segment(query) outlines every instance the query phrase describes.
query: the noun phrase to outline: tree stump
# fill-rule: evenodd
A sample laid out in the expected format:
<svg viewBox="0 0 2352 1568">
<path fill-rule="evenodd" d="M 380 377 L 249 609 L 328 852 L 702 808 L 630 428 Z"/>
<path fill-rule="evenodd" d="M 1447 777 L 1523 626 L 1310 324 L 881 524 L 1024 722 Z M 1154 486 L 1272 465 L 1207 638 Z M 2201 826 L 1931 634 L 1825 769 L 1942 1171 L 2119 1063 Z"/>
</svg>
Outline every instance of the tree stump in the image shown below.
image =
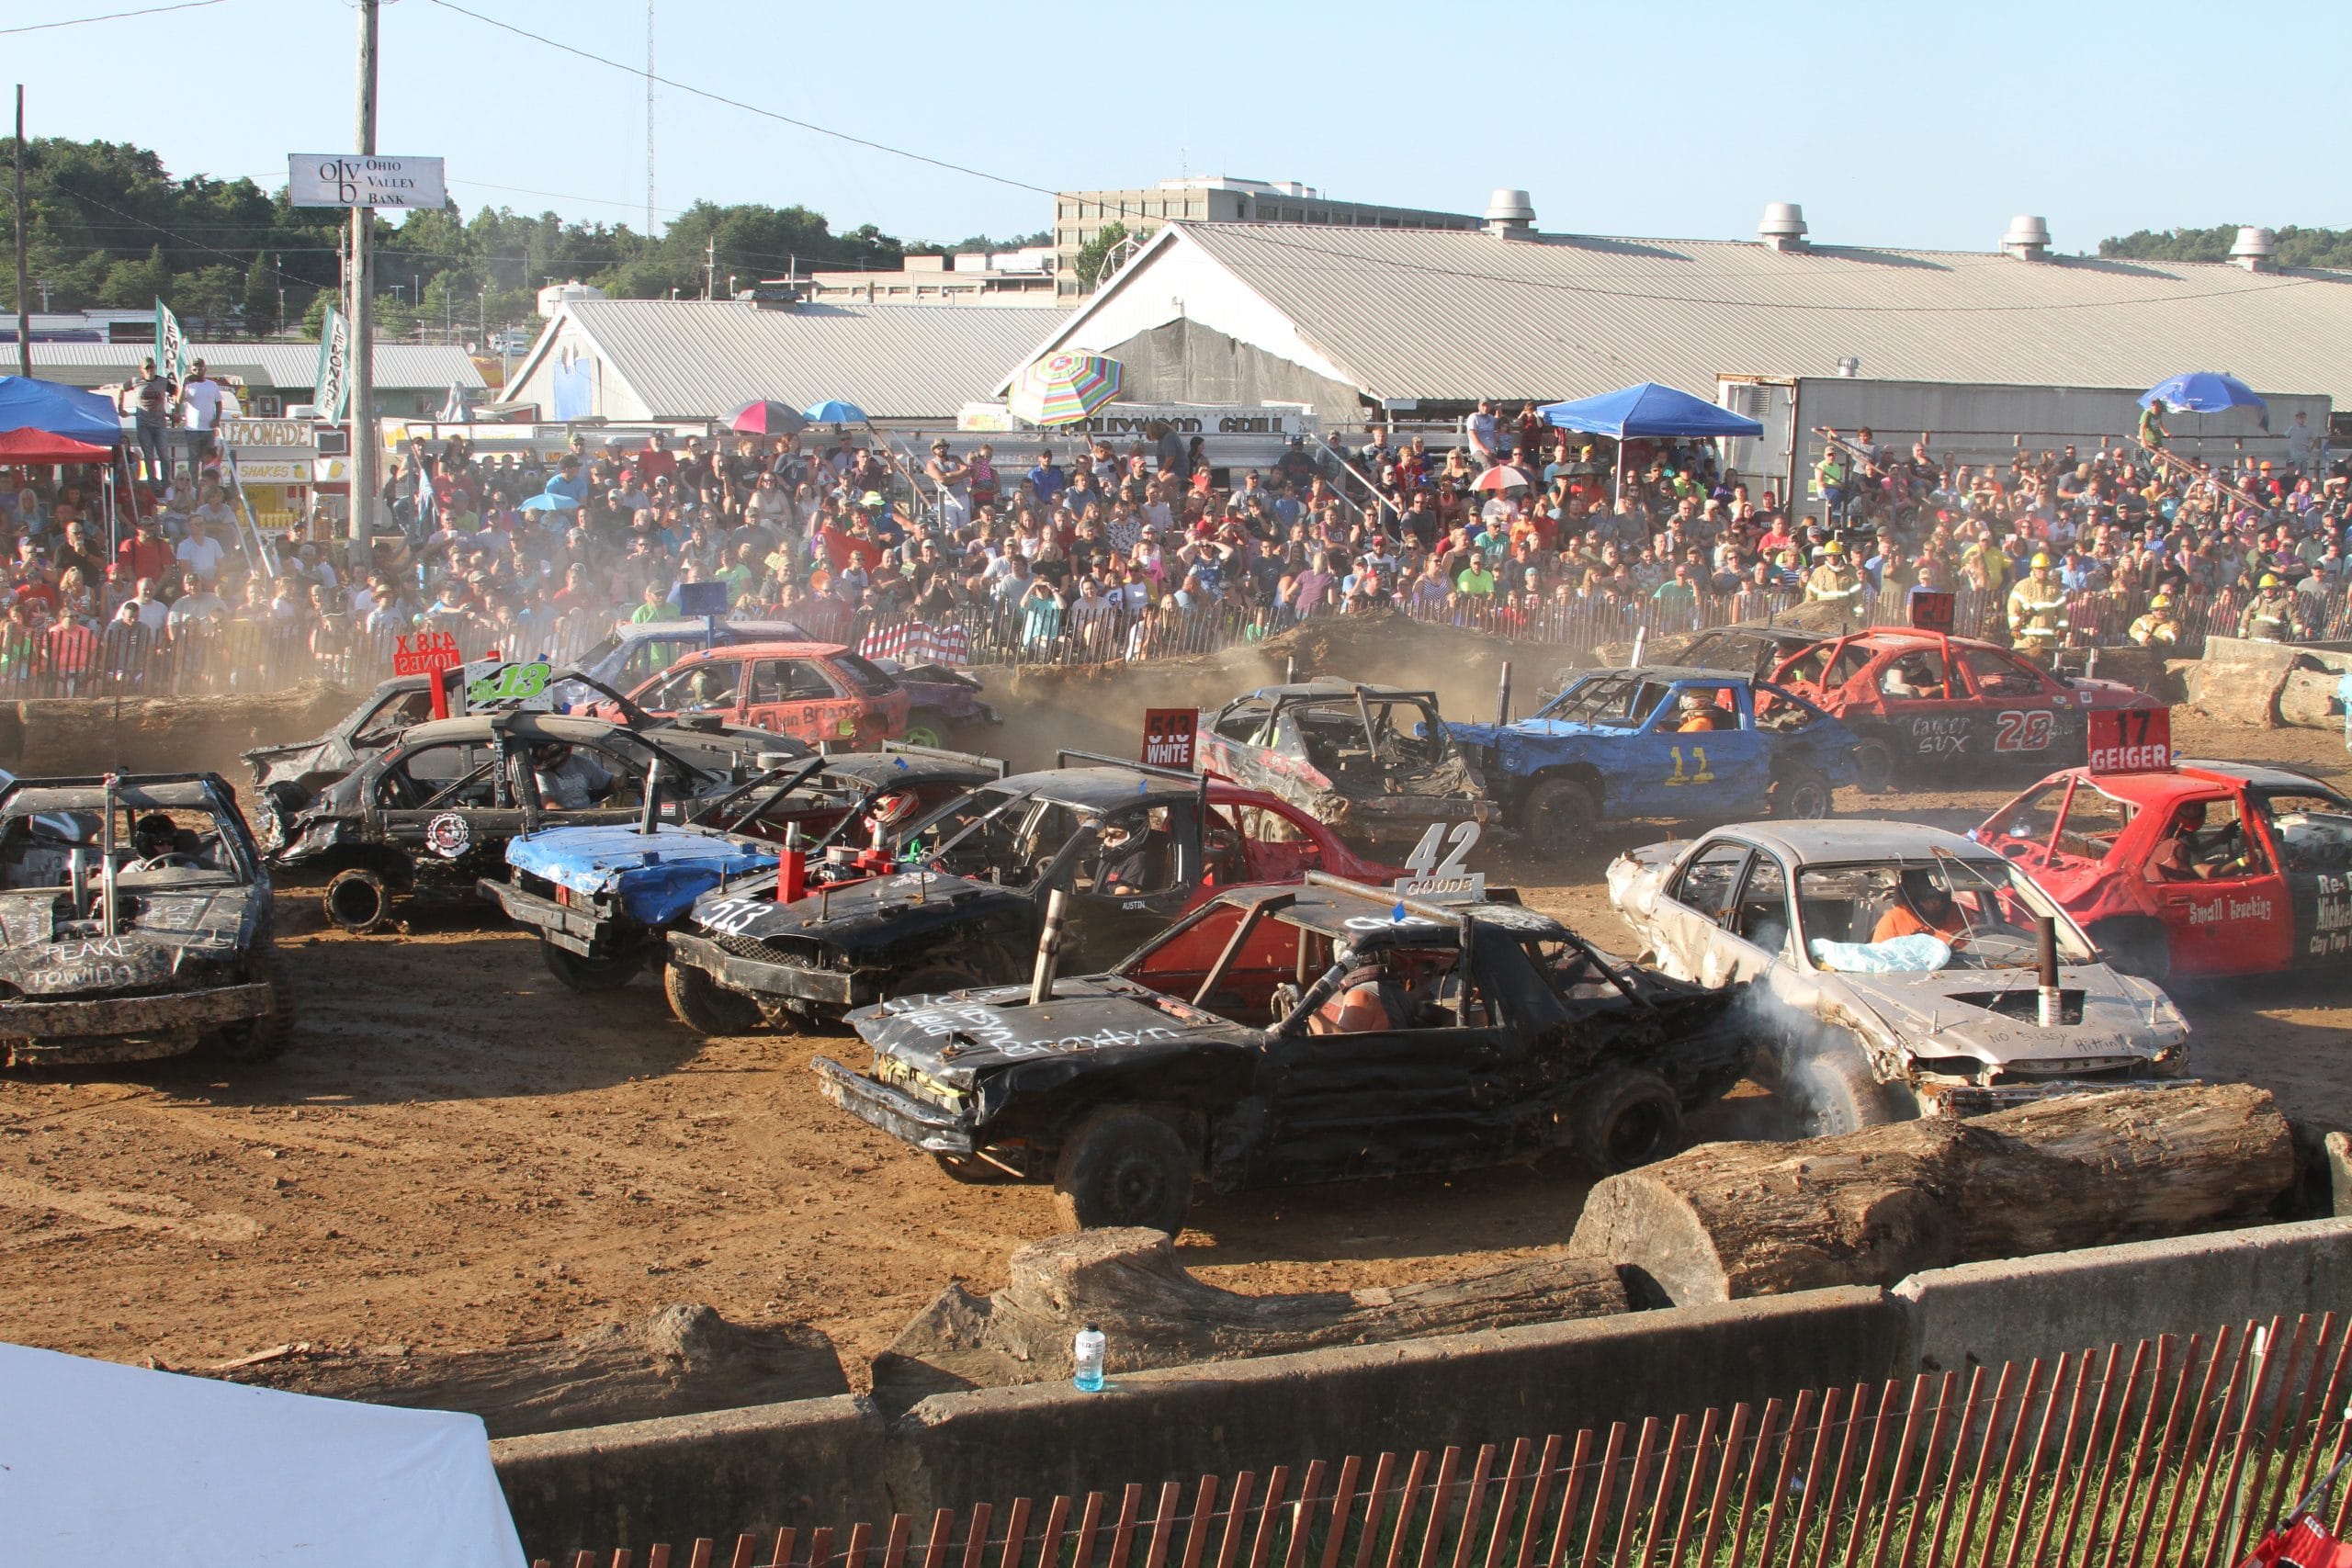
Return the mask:
<svg viewBox="0 0 2352 1568">
<path fill-rule="evenodd" d="M 2204 1085 L 2068 1096 L 1978 1118 L 1910 1121 L 1798 1144 L 1709 1144 L 1595 1186 L 1569 1248 L 1619 1265 L 1638 1299 L 1654 1295 L 1674 1304 L 1719 1302 L 1833 1285 L 1890 1285 L 1923 1269 L 2165 1236 L 2261 1221 L 2296 1179 L 2291 1130 L 2267 1091 L 2246 1085 Z"/>
<path fill-rule="evenodd" d="M 908 1397 L 956 1386 L 995 1386 L 1069 1376 L 1073 1336 L 1091 1322 L 1105 1332 L 1113 1372 L 1623 1313 L 1628 1304 L 1615 1269 L 1605 1260 L 1560 1255 L 1512 1263 L 1454 1278 L 1380 1289 L 1254 1296 L 1223 1291 L 1198 1280 L 1182 1267 L 1167 1234 L 1142 1228 L 1105 1228 L 1047 1238 L 1014 1251 L 1007 1288 L 983 1299 L 954 1285 L 914 1319 L 874 1366 L 876 1394 Z"/>
<path fill-rule="evenodd" d="M 849 1388 L 830 1338 L 808 1325 L 744 1325 L 729 1323 L 707 1304 L 676 1304 L 639 1323 L 606 1324 L 568 1338 L 478 1350 L 417 1353 L 288 1346 L 211 1369 L 174 1369 L 234 1382 L 381 1404 L 470 1412 L 482 1417 L 492 1438 L 506 1437 L 844 1393 Z"/>
</svg>

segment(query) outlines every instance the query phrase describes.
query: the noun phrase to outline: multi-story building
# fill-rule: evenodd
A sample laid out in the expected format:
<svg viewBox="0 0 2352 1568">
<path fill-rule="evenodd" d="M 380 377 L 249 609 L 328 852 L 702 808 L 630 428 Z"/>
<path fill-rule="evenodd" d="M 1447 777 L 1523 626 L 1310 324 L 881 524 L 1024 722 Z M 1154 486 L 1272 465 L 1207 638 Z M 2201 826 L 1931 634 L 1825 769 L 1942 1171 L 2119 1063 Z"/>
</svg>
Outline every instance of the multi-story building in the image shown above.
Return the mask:
<svg viewBox="0 0 2352 1568">
<path fill-rule="evenodd" d="M 1057 192 L 1054 240 L 1057 293 L 1069 298 L 1085 291 L 1073 265 L 1079 253 L 1109 223 L 1121 222 L 1129 234 L 1141 237 L 1168 220 L 1271 222 L 1411 230 L 1476 230 L 1482 220 L 1470 215 L 1337 200 L 1295 181 L 1270 182 L 1217 175 L 1201 175 L 1162 181 L 1156 188 Z"/>
</svg>

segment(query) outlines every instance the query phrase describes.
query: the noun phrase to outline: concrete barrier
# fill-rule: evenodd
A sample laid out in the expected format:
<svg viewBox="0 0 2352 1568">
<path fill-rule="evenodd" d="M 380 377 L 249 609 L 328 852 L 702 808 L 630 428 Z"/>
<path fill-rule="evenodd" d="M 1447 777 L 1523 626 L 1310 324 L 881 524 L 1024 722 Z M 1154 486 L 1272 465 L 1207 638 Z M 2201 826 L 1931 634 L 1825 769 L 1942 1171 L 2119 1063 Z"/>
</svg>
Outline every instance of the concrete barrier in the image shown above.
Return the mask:
<svg viewBox="0 0 2352 1568">
<path fill-rule="evenodd" d="M 1121 1375 L 1100 1395 L 1047 1383 L 933 1396 L 892 1422 L 866 1400 L 831 1399 L 501 1440 L 492 1451 L 527 1550 L 544 1556 L 715 1533 L 840 1523 L 1012 1498 L 1074 1494 L 1391 1450 L 1494 1442 L 1883 1377 L 1901 1351 L 1905 1322 L 1882 1291 L 1833 1289 L 1797 1296 Z"/>
<path fill-rule="evenodd" d="M 1958 1267 L 1914 1275 L 1892 1292 L 1909 1325 L 1898 1371 L 1959 1371 L 2169 1334 L 2208 1333 L 2222 1325 L 2352 1307 L 2352 1219 L 2323 1219 Z"/>
</svg>

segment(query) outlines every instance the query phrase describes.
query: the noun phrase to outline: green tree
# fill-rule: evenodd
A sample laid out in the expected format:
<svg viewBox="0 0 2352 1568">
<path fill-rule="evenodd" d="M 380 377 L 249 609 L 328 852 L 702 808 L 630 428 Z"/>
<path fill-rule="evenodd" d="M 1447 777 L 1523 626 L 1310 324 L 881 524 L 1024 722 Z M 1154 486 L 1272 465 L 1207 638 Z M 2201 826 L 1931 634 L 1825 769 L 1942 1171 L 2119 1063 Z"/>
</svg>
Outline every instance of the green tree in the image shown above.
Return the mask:
<svg viewBox="0 0 2352 1568">
<path fill-rule="evenodd" d="M 160 244 L 155 244 L 141 258 L 119 260 L 108 266 L 99 288 L 97 304 L 107 308 L 127 310 L 152 307 L 160 298 L 169 303 L 173 276 Z"/>
<path fill-rule="evenodd" d="M 1091 240 L 1079 249 L 1073 260 L 1073 268 L 1083 289 L 1091 290 L 1108 271 L 1111 253 L 1127 239 L 1128 231 L 1123 221 L 1114 220 L 1102 228 Z M 1147 238 L 1150 231 L 1147 229 L 1140 231 Z"/>
<path fill-rule="evenodd" d="M 244 276 L 241 298 L 243 328 L 246 333 L 256 340 L 268 336 L 279 327 L 279 286 L 277 274 L 270 266 L 266 255 L 257 253 Z"/>
<path fill-rule="evenodd" d="M 2240 225 L 2233 223 L 2211 228 L 2188 228 L 2156 231 L 2144 230 L 2102 241 L 2098 250 L 2101 256 L 2157 261 L 2193 262 L 2226 262 Z M 2281 266 L 2352 269 L 2352 231 L 2290 226 L 2276 228 L 2276 263 Z"/>
</svg>

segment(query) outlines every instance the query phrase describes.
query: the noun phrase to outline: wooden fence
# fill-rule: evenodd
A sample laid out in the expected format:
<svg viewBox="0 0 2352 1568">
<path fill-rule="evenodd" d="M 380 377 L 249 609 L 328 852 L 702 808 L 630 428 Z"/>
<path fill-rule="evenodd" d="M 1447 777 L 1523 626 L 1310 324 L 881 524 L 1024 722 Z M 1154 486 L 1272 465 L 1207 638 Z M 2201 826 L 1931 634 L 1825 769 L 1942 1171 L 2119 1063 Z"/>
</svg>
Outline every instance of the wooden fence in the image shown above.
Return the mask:
<svg viewBox="0 0 2352 1568">
<path fill-rule="evenodd" d="M 672 1548 L 578 1553 L 564 1568 L 1723 1568 L 1758 1563 L 1819 1568 L 2232 1565 L 2346 1453 L 2352 1318 L 2328 1313 L 2003 1365 L 1839 1388 L 1509 1444 L 1324 1461 L 1122 1491 L 936 1512 L 925 1524 L 902 1513 L 883 1526 L 777 1530 Z M 2350 1495 L 2320 1510 L 2339 1533 L 2352 1514 Z"/>
</svg>

